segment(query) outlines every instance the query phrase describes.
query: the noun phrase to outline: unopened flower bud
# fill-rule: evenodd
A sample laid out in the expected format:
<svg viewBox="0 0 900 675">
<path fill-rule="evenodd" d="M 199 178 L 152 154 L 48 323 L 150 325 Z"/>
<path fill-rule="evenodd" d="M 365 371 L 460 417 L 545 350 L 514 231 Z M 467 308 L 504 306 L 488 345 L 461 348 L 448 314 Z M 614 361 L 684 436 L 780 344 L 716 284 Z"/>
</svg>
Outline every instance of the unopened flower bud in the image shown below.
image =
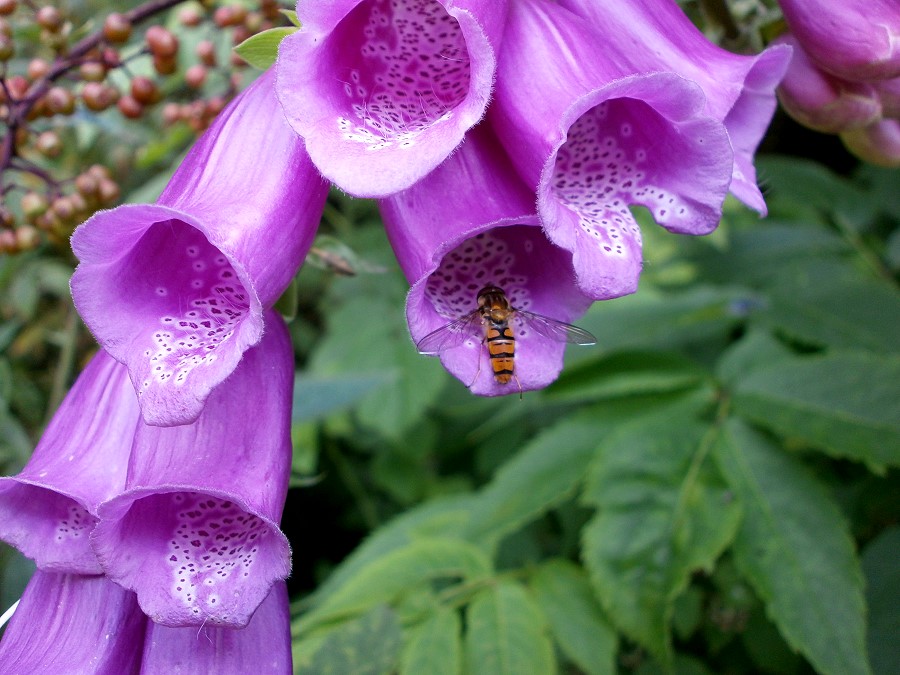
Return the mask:
<svg viewBox="0 0 900 675">
<path fill-rule="evenodd" d="M 216 64 L 216 50 L 214 44 L 209 40 L 201 40 L 197 45 L 195 52 L 197 56 L 203 64 L 210 67 L 214 67 Z"/>
<path fill-rule="evenodd" d="M 65 223 L 69 222 L 74 218 L 75 212 L 74 206 L 68 196 L 62 196 L 55 199 L 52 203 L 51 208 L 61 222 Z"/>
<path fill-rule="evenodd" d="M 104 110 L 116 103 L 119 97 L 116 89 L 101 82 L 87 82 L 82 90 L 81 97 L 86 107 L 92 111 L 99 112 Z"/>
<path fill-rule="evenodd" d="M 155 24 L 147 29 L 145 37 L 146 42 L 152 54 L 156 57 L 171 57 L 175 56 L 178 50 L 178 40 L 175 35 L 163 27 Z"/>
<path fill-rule="evenodd" d="M 47 199 L 43 196 L 35 192 L 27 192 L 22 197 L 20 203 L 21 209 L 24 216 L 29 219 L 33 219 L 47 211 L 48 207 Z"/>
<path fill-rule="evenodd" d="M 131 80 L 130 91 L 132 97 L 140 103 L 144 105 L 151 105 L 159 101 L 160 95 L 157 85 L 150 78 L 143 76 L 136 76 Z"/>
<path fill-rule="evenodd" d="M 63 18 L 61 12 L 56 7 L 50 6 L 46 6 L 39 9 L 36 15 L 36 20 L 39 26 L 52 33 L 59 31 L 63 24 Z"/>
<path fill-rule="evenodd" d="M 58 157 L 62 151 L 63 147 L 62 142 L 56 132 L 48 130 L 39 134 L 36 140 L 35 145 L 36 149 L 43 155 L 50 158 Z"/>
<path fill-rule="evenodd" d="M 88 168 L 87 173 L 93 176 L 98 180 L 107 179 L 111 179 L 112 175 L 111 171 L 105 166 L 100 164 L 93 164 Z"/>
<path fill-rule="evenodd" d="M 29 87 L 29 83 L 27 79 L 20 75 L 14 75 L 16 76 L 9 77 L 6 82 L 7 88 L 13 100 L 20 100 L 25 96 Z"/>
<path fill-rule="evenodd" d="M 165 125 L 170 126 L 181 120 L 181 107 L 179 104 L 170 102 L 165 105 L 162 110 L 162 117 Z"/>
<path fill-rule="evenodd" d="M 75 109 L 75 97 L 71 92 L 62 87 L 52 87 L 45 96 L 48 110 L 53 114 L 69 115 L 73 113 Z"/>
<path fill-rule="evenodd" d="M 12 14 L 17 8 L 18 4 L 17 0 L 0 0 L 0 15 L 5 16 Z"/>
<path fill-rule="evenodd" d="M 900 120 L 890 119 L 883 119 L 863 128 L 850 130 L 840 134 L 840 138 L 849 151 L 864 161 L 879 166 L 887 168 L 895 168 L 900 167 Z"/>
<path fill-rule="evenodd" d="M 22 225 L 15 229 L 15 237 L 17 246 L 20 251 L 25 251 L 34 249 L 40 244 L 41 238 L 40 232 L 34 226 L 28 225 Z"/>
<path fill-rule="evenodd" d="M 105 18 L 103 26 L 103 35 L 110 43 L 121 43 L 126 42 L 131 35 L 132 29 L 132 25 L 129 19 L 122 14 L 118 13 L 112 13 Z"/>
<path fill-rule="evenodd" d="M 17 239 L 14 231 L 8 229 L 0 230 L 0 253 L 13 253 L 17 251 Z"/>
<path fill-rule="evenodd" d="M 161 75 L 172 75 L 177 69 L 177 59 L 173 56 L 164 56 L 153 55 L 153 64 L 155 71 Z"/>
<path fill-rule="evenodd" d="M 96 61 L 89 61 L 82 64 L 79 68 L 79 74 L 84 81 L 91 82 L 101 82 L 106 76 L 107 70 L 103 63 Z"/>
<path fill-rule="evenodd" d="M 4 34 L 0 34 L 0 62 L 4 62 L 7 61 L 13 57 L 15 53 L 15 47 L 12 38 Z"/>
<path fill-rule="evenodd" d="M 32 80 L 36 80 L 45 76 L 50 71 L 50 65 L 45 59 L 35 58 L 30 61 L 27 68 L 28 77 Z"/>
<path fill-rule="evenodd" d="M 117 183 L 110 179 L 104 179 L 99 182 L 99 196 L 102 203 L 106 205 L 109 205 L 117 201 L 120 195 L 120 189 Z"/>
<path fill-rule="evenodd" d="M 195 7 L 184 7 L 179 13 L 178 17 L 181 24 L 186 27 L 194 27 L 199 25 L 202 20 L 202 15 Z"/>
<path fill-rule="evenodd" d="M 132 119 L 137 119 L 143 114 L 143 105 L 131 95 L 124 95 L 118 100 L 117 105 L 120 112 L 126 117 Z"/>
<path fill-rule="evenodd" d="M 207 75 L 207 71 L 205 66 L 199 64 L 195 64 L 188 69 L 185 74 L 185 80 L 188 86 L 197 89 L 201 87 L 205 81 Z"/>
</svg>

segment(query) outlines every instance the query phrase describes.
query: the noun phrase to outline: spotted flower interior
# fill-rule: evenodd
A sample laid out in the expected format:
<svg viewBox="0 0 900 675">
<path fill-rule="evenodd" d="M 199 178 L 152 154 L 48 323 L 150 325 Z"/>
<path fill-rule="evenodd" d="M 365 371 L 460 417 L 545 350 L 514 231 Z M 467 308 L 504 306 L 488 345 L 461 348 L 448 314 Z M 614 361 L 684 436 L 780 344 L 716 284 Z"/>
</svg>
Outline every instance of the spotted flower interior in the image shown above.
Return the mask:
<svg viewBox="0 0 900 675">
<path fill-rule="evenodd" d="M 338 116 L 337 123 L 346 140 L 363 144 L 372 152 L 395 145 L 410 147 L 415 144 L 417 133 L 449 118 L 454 108 L 464 100 L 469 88 L 470 64 L 464 38 L 458 22 L 437 1 L 385 0 L 368 0 L 360 3 L 336 29 L 330 43 L 336 73 L 345 75 L 337 85 L 343 89 L 348 114 Z"/>
<path fill-rule="evenodd" d="M 95 549 L 109 576 L 119 584 L 136 591 L 142 608 L 153 620 L 164 625 L 199 625 L 203 623 L 243 627 L 276 579 L 285 577 L 289 571 L 289 554 L 287 542 L 275 524 L 249 512 L 234 501 L 218 496 L 192 491 L 159 492 L 144 494 L 134 494 L 113 504 L 97 527 L 94 537 Z"/>
</svg>

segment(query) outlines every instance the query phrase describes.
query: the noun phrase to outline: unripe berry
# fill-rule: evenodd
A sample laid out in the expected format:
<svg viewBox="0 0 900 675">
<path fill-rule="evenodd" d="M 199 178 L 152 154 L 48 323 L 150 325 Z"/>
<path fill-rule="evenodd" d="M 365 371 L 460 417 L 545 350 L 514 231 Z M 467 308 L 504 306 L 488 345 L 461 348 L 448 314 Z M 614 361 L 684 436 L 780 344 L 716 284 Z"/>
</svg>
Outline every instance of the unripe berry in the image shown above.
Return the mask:
<svg viewBox="0 0 900 675">
<path fill-rule="evenodd" d="M 51 206 L 52 210 L 60 220 L 65 223 L 70 221 L 74 218 L 75 210 L 70 198 L 66 196 L 61 196 L 54 200 Z"/>
<path fill-rule="evenodd" d="M 0 206 L 0 227 L 12 227 L 15 223 L 15 219 L 11 211 L 4 206 Z"/>
<path fill-rule="evenodd" d="M 30 225 L 23 225 L 15 229 L 15 237 L 18 250 L 23 251 L 31 250 L 35 248 L 40 244 L 41 238 L 40 232 L 34 227 Z"/>
<path fill-rule="evenodd" d="M 52 33 L 59 31 L 63 24 L 63 20 L 62 15 L 56 7 L 50 6 L 46 6 L 39 9 L 36 15 L 36 20 L 39 26 Z"/>
<path fill-rule="evenodd" d="M 197 89 L 201 87 L 205 81 L 207 74 L 206 68 L 202 65 L 197 64 L 189 67 L 185 74 L 185 80 L 188 86 Z"/>
<path fill-rule="evenodd" d="M 17 239 L 14 231 L 10 230 L 0 230 L 0 252 L 11 253 L 15 253 L 17 250 Z"/>
<path fill-rule="evenodd" d="M 178 40 L 175 35 L 160 25 L 149 26 L 146 32 L 145 39 L 148 46 L 152 54 L 156 57 L 174 57 L 178 50 Z"/>
<path fill-rule="evenodd" d="M 186 27 L 194 27 L 198 25 L 202 22 L 202 14 L 195 8 L 191 7 L 187 7 L 180 10 L 178 17 L 181 24 Z"/>
<path fill-rule="evenodd" d="M 7 61 L 13 57 L 15 53 L 15 47 L 12 39 L 4 34 L 0 34 L 0 62 L 4 62 Z"/>
<path fill-rule="evenodd" d="M 99 186 L 99 178 L 88 172 L 85 172 L 78 175 L 75 179 L 74 183 L 77 193 L 87 198 L 91 198 L 97 195 Z"/>
<path fill-rule="evenodd" d="M 101 82 L 87 82 L 81 92 L 82 99 L 87 108 L 93 111 L 98 112 L 105 110 L 118 101 L 119 97 L 118 91 L 113 87 Z"/>
<path fill-rule="evenodd" d="M 48 203 L 45 197 L 35 192 L 28 192 L 22 196 L 20 203 L 22 212 L 26 218 L 31 219 L 38 217 L 47 211 Z"/>
<path fill-rule="evenodd" d="M 117 201 L 120 195 L 120 189 L 117 183 L 109 179 L 102 179 L 99 184 L 99 196 L 102 203 L 108 205 Z"/>
<path fill-rule="evenodd" d="M 32 80 L 36 80 L 45 76 L 50 70 L 50 64 L 43 59 L 35 58 L 30 61 L 27 68 L 28 77 Z"/>
<path fill-rule="evenodd" d="M 0 15 L 9 15 L 13 13 L 17 8 L 18 3 L 17 0 L 0 0 Z"/>
<path fill-rule="evenodd" d="M 110 171 L 106 166 L 98 164 L 93 164 L 85 172 L 95 177 L 98 181 L 104 179 L 111 179 L 112 175 Z"/>
<path fill-rule="evenodd" d="M 73 113 L 75 109 L 75 99 L 72 93 L 63 87 L 52 87 L 48 92 L 46 96 L 47 109 L 53 114 L 69 115 Z"/>
<path fill-rule="evenodd" d="M 101 82 L 106 76 L 107 70 L 103 63 L 96 61 L 89 61 L 82 64 L 79 68 L 79 74 L 84 81 L 91 82 Z"/>
<path fill-rule="evenodd" d="M 203 64 L 210 67 L 214 67 L 216 64 L 216 50 L 214 44 L 209 40 L 202 40 L 197 45 L 195 52 L 197 56 Z"/>
<path fill-rule="evenodd" d="M 130 89 L 131 95 L 135 100 L 144 105 L 151 105 L 157 102 L 161 96 L 155 83 L 149 78 L 142 76 L 135 76 L 131 82 Z"/>
<path fill-rule="evenodd" d="M 39 134 L 35 142 L 36 149 L 43 155 L 50 158 L 54 158 L 60 155 L 63 148 L 62 142 L 57 134 L 53 131 L 48 130 Z"/>
<path fill-rule="evenodd" d="M 27 79 L 20 75 L 15 75 L 7 79 L 7 87 L 13 100 L 20 100 L 25 96 L 29 87 L 29 83 Z"/>
<path fill-rule="evenodd" d="M 171 102 L 165 104 L 162 110 L 163 123 L 167 126 L 171 126 L 181 120 L 181 105 Z"/>
<path fill-rule="evenodd" d="M 153 57 L 153 66 L 157 73 L 161 75 L 172 75 L 177 69 L 177 61 L 174 56 L 162 57 L 155 55 Z"/>
<path fill-rule="evenodd" d="M 112 13 L 105 18 L 103 26 L 103 35 L 109 42 L 116 43 L 122 43 L 127 41 L 131 35 L 132 29 L 132 23 L 123 14 L 117 13 Z"/>
<path fill-rule="evenodd" d="M 102 64 L 108 69 L 113 69 L 121 65 L 121 60 L 118 52 L 112 47 L 105 48 L 102 53 Z"/>
<path fill-rule="evenodd" d="M 132 96 L 130 95 L 125 95 L 120 98 L 117 103 L 117 106 L 120 112 L 126 117 L 132 119 L 137 119 L 143 114 L 143 105 Z"/>
</svg>

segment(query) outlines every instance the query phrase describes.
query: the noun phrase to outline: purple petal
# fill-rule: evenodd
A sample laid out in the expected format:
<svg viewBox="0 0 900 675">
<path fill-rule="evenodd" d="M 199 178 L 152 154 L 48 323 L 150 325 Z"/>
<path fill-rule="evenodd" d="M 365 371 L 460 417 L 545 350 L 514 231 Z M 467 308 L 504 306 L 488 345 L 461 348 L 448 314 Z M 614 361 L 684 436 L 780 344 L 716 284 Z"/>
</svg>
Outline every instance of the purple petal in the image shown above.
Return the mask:
<svg viewBox="0 0 900 675">
<path fill-rule="evenodd" d="M 0 537 L 34 560 L 39 568 L 50 571 L 95 574 L 101 571 L 89 541 L 89 535 L 95 525 L 98 505 L 124 490 L 131 445 L 140 416 L 136 398 L 125 368 L 101 350 L 95 356 L 75 383 L 48 426 L 28 464 L 17 476 L 0 478 Z"/>
<path fill-rule="evenodd" d="M 846 81 L 824 72 L 813 63 L 794 37 L 789 34 L 778 37 L 779 42 L 793 46 L 793 56 L 786 75 L 778 90 L 779 99 L 784 109 L 796 120 L 803 125 L 824 133 L 834 133 L 871 124 L 882 116 L 881 102 L 875 87 L 868 83 Z"/>
<path fill-rule="evenodd" d="M 783 75 L 790 59 L 790 51 L 784 47 L 769 48 L 759 55 L 747 56 L 732 54 L 709 41 L 684 13 L 674 0 L 630 0 L 626 2 L 597 2 L 593 0 L 560 0 L 559 4 L 590 21 L 599 41 L 623 63 L 628 63 L 635 73 L 671 71 L 699 85 L 705 94 L 704 113 L 725 125 L 734 150 L 731 192 L 750 207 L 765 214 L 765 204 L 756 182 L 753 157 L 776 108 L 775 87 Z"/>
<path fill-rule="evenodd" d="M 212 626 L 172 628 L 148 622 L 141 674 L 146 675 L 243 675 L 251 672 L 261 675 L 288 674 L 292 672 L 289 607 L 286 586 L 282 581 L 274 585 L 245 628 L 229 628 Z"/>
<path fill-rule="evenodd" d="M 608 49 L 581 19 L 557 5 L 537 0 L 523 0 L 512 4 L 499 63 L 495 103 L 488 117 L 520 174 L 537 192 L 539 213 L 550 240 L 572 252 L 579 285 L 584 293 L 599 300 L 635 292 L 642 264 L 640 231 L 627 206 L 647 206 L 657 222 L 675 233 L 704 234 L 716 228 L 733 171 L 733 153 L 724 124 L 704 115 L 705 98 L 701 87 L 673 73 L 635 73 L 614 49 Z"/>
<path fill-rule="evenodd" d="M 493 81 L 497 50 L 506 12 L 507 0 L 338 0 L 326 3 L 301 0 L 296 9 L 303 28 L 282 41 L 277 62 L 277 91 L 291 126 L 306 139 L 306 148 L 320 172 L 344 190 L 356 196 L 384 196 L 409 187 L 443 161 L 484 113 Z"/>
<path fill-rule="evenodd" d="M 285 325 L 271 309 L 266 316 L 266 333 L 261 343 L 248 351 L 231 377 L 213 392 L 202 414 L 193 424 L 174 427 L 139 426 L 135 437 L 125 493 L 99 506 L 100 520 L 91 539 L 104 572 L 113 580 L 137 593 L 140 606 L 155 622 L 172 626 L 201 625 L 244 626 L 276 580 L 286 577 L 290 569 L 290 545 L 278 527 L 287 490 L 291 458 L 290 417 L 293 377 L 293 353 Z"/>
<path fill-rule="evenodd" d="M 74 232 L 71 245 L 81 262 L 71 281 L 72 294 L 79 312 L 101 345 L 127 366 L 147 423 L 161 425 L 183 424 L 197 418 L 209 393 L 232 372 L 245 350 L 260 340 L 263 328 L 262 311 L 273 304 L 288 285 L 311 244 L 328 189 L 305 154 L 302 143 L 284 121 L 273 91 L 273 73 L 264 74 L 220 115 L 192 149 L 155 205 L 128 205 L 98 213 Z"/>
<path fill-rule="evenodd" d="M 0 672 L 14 674 L 89 673 L 93 675 L 126 675 L 139 673 L 146 618 L 137 605 L 134 595 L 101 576 L 83 576 L 38 571 L 32 577 L 0 643 Z"/>
<path fill-rule="evenodd" d="M 879 80 L 900 76 L 900 4 L 895 0 L 867 0 L 856 2 L 844 0 L 778 0 L 791 31 L 814 61 L 822 68 L 834 75 L 849 80 Z"/>
<path fill-rule="evenodd" d="M 471 130 L 465 143 L 446 162 L 413 187 L 379 203 L 388 234 L 399 262 L 412 286 L 407 301 L 407 316 L 412 337 L 416 342 L 435 329 L 476 309 L 478 291 L 488 284 L 502 287 L 513 306 L 568 323 L 583 313 L 590 303 L 574 282 L 571 254 L 551 244 L 541 230 L 534 208 L 534 196 L 517 177 L 501 147 L 484 124 Z M 515 325 L 515 380 L 504 385 L 495 381 L 485 346 L 477 333 L 461 345 L 440 353 L 442 364 L 476 394 L 494 396 L 541 388 L 553 381 L 561 371 L 564 343 L 549 340 L 525 326 Z"/>
<path fill-rule="evenodd" d="M 900 77 L 891 79 L 883 80 L 876 83 L 875 87 L 881 103 L 883 116 L 887 118 L 900 118 Z"/>
</svg>

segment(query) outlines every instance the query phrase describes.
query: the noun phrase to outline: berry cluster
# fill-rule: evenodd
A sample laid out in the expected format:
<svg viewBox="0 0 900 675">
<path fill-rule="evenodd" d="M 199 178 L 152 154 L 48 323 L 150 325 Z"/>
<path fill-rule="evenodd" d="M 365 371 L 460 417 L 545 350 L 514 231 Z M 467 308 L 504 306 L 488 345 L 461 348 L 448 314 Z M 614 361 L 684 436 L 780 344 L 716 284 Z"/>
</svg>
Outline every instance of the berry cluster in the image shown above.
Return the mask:
<svg viewBox="0 0 900 675">
<path fill-rule="evenodd" d="M 54 6 L 34 7 L 33 3 L 16 0 L 0 0 L 0 123 L 4 127 L 0 151 L 0 253 L 16 253 L 34 248 L 44 242 L 64 248 L 74 227 L 98 210 L 118 203 L 133 155 L 117 163 L 115 157 L 103 157 L 104 167 L 85 157 L 77 146 L 75 129 L 93 126 L 101 133 L 110 127 L 121 130 L 123 119 L 149 125 L 188 128 L 194 133 L 177 135 L 181 147 L 202 132 L 242 87 L 244 62 L 228 50 L 256 33 L 288 23 L 277 0 L 260 0 L 255 8 L 211 1 L 186 3 L 182 0 L 152 0 L 124 13 L 114 12 L 100 19 L 89 16 L 80 17 Z"/>
</svg>

